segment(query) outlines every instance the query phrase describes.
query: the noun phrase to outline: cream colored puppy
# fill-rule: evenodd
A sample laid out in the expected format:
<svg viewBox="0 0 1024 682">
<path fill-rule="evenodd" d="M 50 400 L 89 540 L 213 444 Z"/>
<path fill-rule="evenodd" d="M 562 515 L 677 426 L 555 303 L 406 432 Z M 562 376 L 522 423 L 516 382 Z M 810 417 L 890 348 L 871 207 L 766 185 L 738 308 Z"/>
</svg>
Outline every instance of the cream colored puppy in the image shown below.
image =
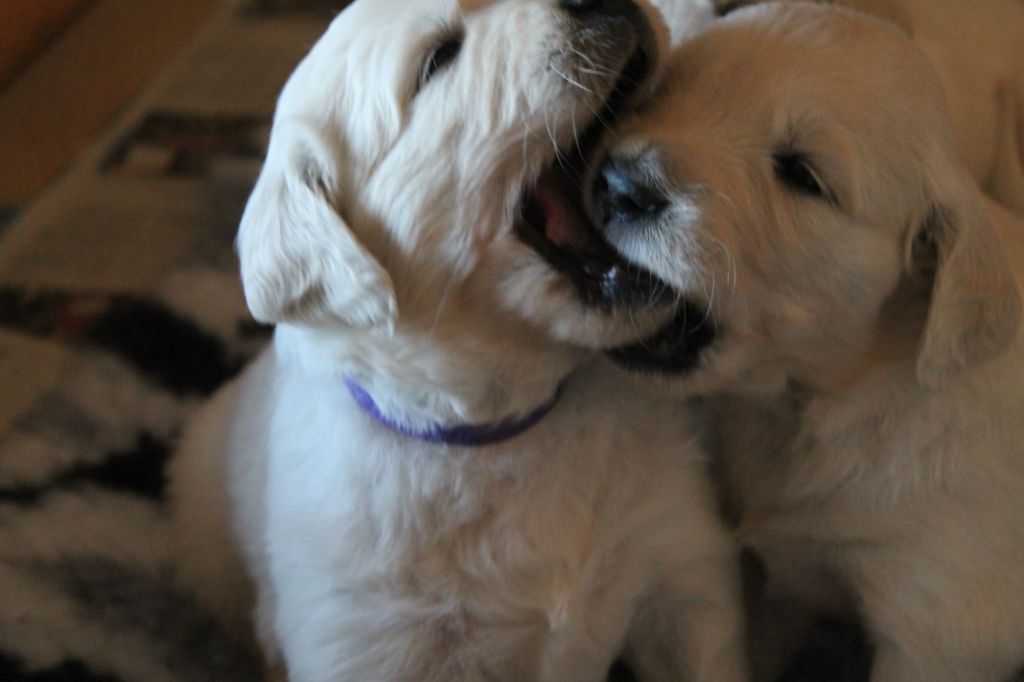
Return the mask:
<svg viewBox="0 0 1024 682">
<path fill-rule="evenodd" d="M 969 171 L 991 196 L 1020 216 L 1024 216 L 1024 3 L 1019 0 L 820 0 L 846 6 L 892 20 L 905 29 L 928 57 L 944 85 L 954 124 L 959 152 Z M 720 13 L 763 0 L 714 0 Z M 693 0 L 685 0 L 681 5 L 688 6 Z"/>
<path fill-rule="evenodd" d="M 728 490 L 742 540 L 764 556 L 773 593 L 824 607 L 855 608 L 863 615 L 877 650 L 872 682 L 1003 682 L 1024 662 L 1024 341 L 1020 334 L 1024 224 L 984 196 L 960 162 L 940 81 L 922 53 L 892 24 L 851 10 L 807 3 L 775 3 L 735 11 L 683 46 L 670 63 L 661 93 L 621 128 L 595 162 L 590 210 L 604 237 L 630 260 L 652 270 L 699 314 L 688 326 L 691 348 L 650 345 L 647 355 L 614 354 L 628 366 L 662 373 L 674 363 L 679 382 L 690 390 L 717 393 Z"/>
<path fill-rule="evenodd" d="M 182 539 L 182 577 L 233 630 L 246 632 L 252 608 L 264 652 L 297 682 L 603 681 L 614 658 L 623 651 L 642 680 L 740 682 L 746 678 L 734 546 L 718 517 L 704 459 L 682 407 L 640 393 L 584 350 L 633 342 L 677 322 L 663 283 L 590 239 L 578 207 L 582 152 L 629 97 L 649 91 L 666 45 L 652 10 L 628 0 L 358 0 L 342 12 L 290 79 L 279 100 L 267 160 L 245 211 L 238 242 L 247 301 L 257 319 L 278 324 L 273 347 L 209 405 L 189 432 L 173 471 L 174 518 Z"/>
</svg>

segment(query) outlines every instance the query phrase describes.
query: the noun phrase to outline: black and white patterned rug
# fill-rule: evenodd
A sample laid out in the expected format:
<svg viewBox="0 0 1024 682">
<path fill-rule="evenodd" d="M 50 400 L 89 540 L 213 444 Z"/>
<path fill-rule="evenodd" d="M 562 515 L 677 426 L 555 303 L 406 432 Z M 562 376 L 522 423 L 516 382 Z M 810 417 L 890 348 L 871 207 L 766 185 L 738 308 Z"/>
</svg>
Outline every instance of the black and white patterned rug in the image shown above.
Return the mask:
<svg viewBox="0 0 1024 682">
<path fill-rule="evenodd" d="M 283 80 L 345 0 L 230 0 L 178 59 L 95 146 L 82 155 L 68 174 L 32 205 L 0 209 L 0 682 L 251 682 L 262 677 L 257 663 L 217 632 L 209 617 L 173 585 L 165 513 L 165 471 L 183 421 L 194 407 L 234 373 L 267 341 L 268 331 L 254 324 L 245 312 L 238 285 L 232 243 L 241 208 L 262 157 L 272 107 Z"/>
<path fill-rule="evenodd" d="M 237 281 L 232 242 L 241 208 L 259 166 L 275 97 L 287 74 L 344 2 L 317 0 L 230 0 L 210 25 L 107 134 L 79 159 L 68 175 L 32 206 L 0 209 L 0 682 L 249 682 L 262 676 L 257 663 L 219 634 L 207 615 L 173 585 L 165 512 L 165 469 L 184 421 L 195 406 L 241 368 L 269 336 L 246 315 Z M 866 645 L 856 630 L 837 624 L 823 624 L 784 682 L 852 682 L 866 678 Z"/>
</svg>

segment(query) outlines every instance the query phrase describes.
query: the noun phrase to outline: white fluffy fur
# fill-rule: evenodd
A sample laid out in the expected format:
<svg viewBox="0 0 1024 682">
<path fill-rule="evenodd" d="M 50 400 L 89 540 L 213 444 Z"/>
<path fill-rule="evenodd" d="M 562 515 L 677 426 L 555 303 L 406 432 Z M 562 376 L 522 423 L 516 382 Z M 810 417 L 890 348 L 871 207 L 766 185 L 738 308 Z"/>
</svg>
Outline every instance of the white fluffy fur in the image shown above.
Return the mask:
<svg viewBox="0 0 1024 682">
<path fill-rule="evenodd" d="M 580 304 L 570 283 L 514 237 L 511 224 L 522 192 L 593 117 L 638 39 L 628 30 L 574 22 L 555 0 L 459 3 L 454 0 L 358 0 L 340 15 L 291 78 L 279 101 L 267 161 L 243 218 L 239 242 L 246 296 L 255 316 L 278 325 L 273 348 L 209 404 L 189 431 L 172 476 L 175 517 L 182 541 L 182 576 L 231 629 L 246 633 L 255 599 L 257 634 L 270 661 L 282 660 L 294 682 L 601 680 L 616 655 L 624 650 L 643 680 L 745 680 L 734 549 L 717 516 L 701 450 L 693 439 L 685 409 L 643 395 L 577 347 L 616 344 L 650 334 L 672 311 L 605 313 Z M 345 375 L 360 380 L 386 412 L 411 424 L 478 422 L 524 413 L 547 400 L 567 375 L 563 399 L 538 426 L 511 441 L 482 449 L 439 446 L 398 435 L 367 418 L 344 389 Z M 466 35 L 458 58 L 419 90 L 416 83 L 427 54 L 450 31 Z"/>
<path fill-rule="evenodd" d="M 714 0 L 650 0 L 651 4 L 659 11 L 668 29 L 670 50 L 674 50 L 698 31 L 715 16 L 716 8 Z"/>
<path fill-rule="evenodd" d="M 670 65 L 663 94 L 623 128 L 609 154 L 635 167 L 670 202 L 662 215 L 642 229 L 608 229 L 618 247 L 709 308 L 720 335 L 682 385 L 715 393 L 729 492 L 741 537 L 767 561 L 769 598 L 805 598 L 817 607 L 859 609 L 877 649 L 872 682 L 1003 682 L 1024 662 L 1024 341 L 1019 333 L 1024 265 L 1024 224 L 983 195 L 959 160 L 941 85 L 924 55 L 893 25 L 850 10 L 802 3 L 773 4 L 736 11 L 684 46 Z M 781 180 L 773 157 L 782 149 L 803 154 L 832 197 L 804 194 Z"/>
</svg>

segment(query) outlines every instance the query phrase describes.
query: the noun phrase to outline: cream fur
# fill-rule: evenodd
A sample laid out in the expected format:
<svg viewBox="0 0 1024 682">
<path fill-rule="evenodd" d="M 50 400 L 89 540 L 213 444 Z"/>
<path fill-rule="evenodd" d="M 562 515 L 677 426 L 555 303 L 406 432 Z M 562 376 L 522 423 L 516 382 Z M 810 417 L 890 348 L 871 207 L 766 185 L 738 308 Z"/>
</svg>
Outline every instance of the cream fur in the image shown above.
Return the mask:
<svg viewBox="0 0 1024 682">
<path fill-rule="evenodd" d="M 1024 3 L 1014 0 L 819 0 L 849 7 L 894 21 L 908 32 L 929 59 L 943 83 L 955 128 L 959 153 L 969 171 L 989 195 L 1019 216 L 1024 217 L 1024 57 Z M 763 0 L 713 0 L 718 7 L 752 4 Z"/>
<path fill-rule="evenodd" d="M 669 66 L 663 92 L 609 142 L 608 157 L 630 168 L 668 202 L 660 214 L 641 225 L 605 225 L 607 237 L 634 260 L 650 267 L 685 295 L 706 305 L 719 333 L 693 372 L 677 380 L 685 389 L 713 393 L 728 494 L 742 540 L 765 558 L 769 578 L 767 600 L 803 599 L 817 608 L 856 609 L 863 615 L 877 650 L 871 682 L 1002 682 L 1024 663 L 1024 340 L 1019 333 L 1024 272 L 1024 224 L 984 195 L 960 161 L 940 81 L 923 54 L 894 26 L 854 11 L 803 3 L 773 3 L 734 12 L 682 47 Z M 824 197 L 794 188 L 779 171 L 779 152 L 799 153 L 825 188 Z"/>
<path fill-rule="evenodd" d="M 574 18 L 554 0 L 458 3 L 453 0 L 358 0 L 340 15 L 291 78 L 280 98 L 266 163 L 243 218 L 238 243 L 246 295 L 254 316 L 278 324 L 273 348 L 208 405 L 190 430 L 172 471 L 175 520 L 182 546 L 181 577 L 228 626 L 245 638 L 255 600 L 255 626 L 265 654 L 296 682 L 598 681 L 618 653 L 625 653 L 643 680 L 740 681 L 746 679 L 734 546 L 722 526 L 687 409 L 643 394 L 579 346 L 601 347 L 641 338 L 672 315 L 668 308 L 607 313 L 580 303 L 570 283 L 514 237 L 511 227 L 523 190 L 594 117 L 639 37 L 619 24 Z M 480 449 L 440 446 L 397 435 L 366 417 L 345 390 L 344 376 L 359 380 L 387 413 L 413 425 L 488 421 L 527 411 L 547 400 L 568 375 L 561 402 L 537 427 L 505 443 Z M 456 59 L 420 88 L 416 84 L 430 48 L 459 31 L 465 36 Z M 664 52 L 663 27 L 650 54 Z"/>
</svg>

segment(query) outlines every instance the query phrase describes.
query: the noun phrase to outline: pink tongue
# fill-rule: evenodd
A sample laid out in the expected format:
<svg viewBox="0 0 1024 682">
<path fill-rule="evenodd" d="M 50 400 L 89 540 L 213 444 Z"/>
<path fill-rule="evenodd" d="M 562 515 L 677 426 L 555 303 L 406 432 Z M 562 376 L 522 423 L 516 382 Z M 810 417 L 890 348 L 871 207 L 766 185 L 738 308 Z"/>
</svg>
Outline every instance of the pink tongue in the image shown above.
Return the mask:
<svg viewBox="0 0 1024 682">
<path fill-rule="evenodd" d="M 583 251 L 592 245 L 586 218 L 581 212 L 579 208 L 565 201 L 563 193 L 556 187 L 549 186 L 547 183 L 543 183 L 535 189 L 535 196 L 545 216 L 545 222 L 544 229 L 546 238 L 558 246 L 570 246 L 577 250 Z"/>
</svg>

